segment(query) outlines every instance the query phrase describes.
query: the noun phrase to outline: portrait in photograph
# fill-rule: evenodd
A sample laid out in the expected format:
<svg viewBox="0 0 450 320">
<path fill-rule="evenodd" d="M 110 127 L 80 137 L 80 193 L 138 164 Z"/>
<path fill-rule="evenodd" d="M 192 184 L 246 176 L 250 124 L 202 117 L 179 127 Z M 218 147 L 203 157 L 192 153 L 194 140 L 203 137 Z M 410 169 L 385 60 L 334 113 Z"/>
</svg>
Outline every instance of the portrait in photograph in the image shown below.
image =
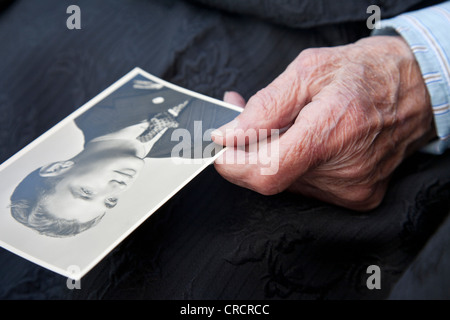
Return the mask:
<svg viewBox="0 0 450 320">
<path fill-rule="evenodd" d="M 31 255 L 37 263 L 43 259 L 35 257 L 56 247 L 58 241 L 69 241 L 72 248 L 69 256 L 86 255 L 86 249 L 98 254 L 89 254 L 97 259 L 144 220 L 172 195 L 210 163 L 222 148 L 211 141 L 210 132 L 240 114 L 238 109 L 163 82 L 139 69 L 135 69 L 93 104 L 83 107 L 61 124 L 59 129 L 49 133 L 27 151 L 18 154 L 1 168 L 0 175 L 13 175 L 18 182 L 10 187 L 11 192 L 6 207 L 8 214 L 2 213 L 2 220 L 7 220 L 7 226 L 20 225 L 20 232 L 24 233 L 23 226 L 34 234 L 26 232 L 26 236 L 39 239 L 31 244 L 12 235 L 10 240 L 6 234 L 0 239 L 7 249 L 25 256 Z M 44 144 L 52 144 L 51 140 L 58 140 L 49 153 Z M 26 161 L 28 171 L 16 164 Z M 92 245 L 89 238 L 101 244 L 97 247 Z M 70 134 L 63 134 L 65 127 L 70 127 Z M 105 219 L 112 211 L 115 218 Z M 74 259 L 71 264 L 83 266 Z M 126 199 L 120 207 L 122 198 Z"/>
</svg>

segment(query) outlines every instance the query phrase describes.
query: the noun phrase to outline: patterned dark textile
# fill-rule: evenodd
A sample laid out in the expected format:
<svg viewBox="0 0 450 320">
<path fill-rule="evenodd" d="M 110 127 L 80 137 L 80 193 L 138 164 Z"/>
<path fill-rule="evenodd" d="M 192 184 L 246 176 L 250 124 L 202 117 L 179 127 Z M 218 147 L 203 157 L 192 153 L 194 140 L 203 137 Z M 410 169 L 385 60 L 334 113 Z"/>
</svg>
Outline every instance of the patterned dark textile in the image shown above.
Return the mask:
<svg viewBox="0 0 450 320">
<path fill-rule="evenodd" d="M 370 5 L 377 5 L 380 9 L 383 18 L 388 18 L 407 11 L 422 7 L 426 4 L 432 3 L 432 1 L 413 0 L 380 0 L 376 1 L 370 0 L 318 0 L 248 0 L 244 1 L 240 0 L 191 0 L 191 1 L 205 4 L 211 7 L 219 8 L 233 13 L 246 14 L 259 17 L 272 22 L 294 28 L 300 28 L 315 27 L 323 25 L 354 21 L 364 21 L 368 18 L 367 9 Z"/>
<path fill-rule="evenodd" d="M 64 278 L 0 249 L 0 299 L 107 299 L 118 298 L 141 299 L 376 299 L 412 297 L 407 291 L 413 287 L 417 297 L 443 297 L 440 278 L 449 279 L 449 258 L 438 259 L 449 238 L 449 232 L 434 234 L 445 220 L 450 210 L 450 152 L 440 156 L 417 153 L 402 164 L 395 174 L 384 202 L 372 212 L 358 213 L 289 193 L 272 196 L 264 196 L 228 183 L 210 166 L 169 201 L 117 247 L 82 280 L 82 290 L 68 290 Z M 303 27 L 284 14 L 296 1 L 281 1 L 279 16 L 268 16 L 260 12 L 274 7 L 275 1 L 264 1 L 264 6 L 250 14 L 248 6 L 256 1 L 221 1 L 223 8 L 239 2 L 243 5 L 231 11 L 214 8 L 220 1 L 211 1 L 207 7 L 193 1 L 169 0 L 78 0 L 17 0 L 6 6 L 0 15 L 0 163 L 4 161 L 136 66 L 164 79 L 192 90 L 220 99 L 226 90 L 236 90 L 248 98 L 275 78 L 304 48 L 347 44 L 368 35 L 365 11 L 353 19 L 355 1 L 298 1 L 307 12 L 315 13 L 319 2 L 325 7 L 339 2 L 339 11 L 352 14 L 321 21 L 312 20 Z M 81 7 L 81 30 L 68 30 L 66 8 L 74 3 Z M 366 285 L 368 265 L 378 265 L 381 269 L 381 290 L 369 290 Z M 424 5 L 418 1 L 394 1 L 389 14 L 396 14 L 413 6 Z M 425 295 L 422 289 L 432 291 L 435 295 Z M 436 272 L 426 271 L 429 262 Z"/>
</svg>

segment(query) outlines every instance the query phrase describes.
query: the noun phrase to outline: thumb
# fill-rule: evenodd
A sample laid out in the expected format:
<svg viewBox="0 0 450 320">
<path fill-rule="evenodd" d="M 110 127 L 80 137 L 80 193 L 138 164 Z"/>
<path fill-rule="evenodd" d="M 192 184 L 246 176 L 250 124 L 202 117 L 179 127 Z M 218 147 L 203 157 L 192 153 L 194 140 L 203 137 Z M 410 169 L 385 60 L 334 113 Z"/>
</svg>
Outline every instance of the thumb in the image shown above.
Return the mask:
<svg viewBox="0 0 450 320">
<path fill-rule="evenodd" d="M 301 86 L 300 81 L 296 73 L 292 71 L 285 71 L 270 84 L 250 98 L 242 113 L 233 120 L 213 132 L 212 133 L 212 138 L 216 143 L 228 146 L 234 146 L 252 143 L 258 140 L 260 131 L 264 130 L 264 137 L 266 138 L 272 129 L 283 129 L 291 124 L 307 101 L 307 90 Z"/>
</svg>

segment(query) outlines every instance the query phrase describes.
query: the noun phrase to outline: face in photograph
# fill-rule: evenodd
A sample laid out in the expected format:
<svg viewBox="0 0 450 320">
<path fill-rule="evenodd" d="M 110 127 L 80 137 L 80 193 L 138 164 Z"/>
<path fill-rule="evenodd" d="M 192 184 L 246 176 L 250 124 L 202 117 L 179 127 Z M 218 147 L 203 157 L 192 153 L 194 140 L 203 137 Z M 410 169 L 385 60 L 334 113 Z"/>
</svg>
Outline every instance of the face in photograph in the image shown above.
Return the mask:
<svg viewBox="0 0 450 320">
<path fill-rule="evenodd" d="M 71 159 L 51 163 L 38 169 L 25 178 L 15 190 L 11 198 L 11 213 L 16 220 L 42 234 L 55 237 L 65 237 L 75 235 L 96 225 L 106 213 L 117 205 L 121 194 L 130 188 L 144 165 L 143 155 L 145 154 L 144 146 L 136 138 L 149 124 L 144 122 L 95 139 L 87 144 L 82 152 Z"/>
</svg>

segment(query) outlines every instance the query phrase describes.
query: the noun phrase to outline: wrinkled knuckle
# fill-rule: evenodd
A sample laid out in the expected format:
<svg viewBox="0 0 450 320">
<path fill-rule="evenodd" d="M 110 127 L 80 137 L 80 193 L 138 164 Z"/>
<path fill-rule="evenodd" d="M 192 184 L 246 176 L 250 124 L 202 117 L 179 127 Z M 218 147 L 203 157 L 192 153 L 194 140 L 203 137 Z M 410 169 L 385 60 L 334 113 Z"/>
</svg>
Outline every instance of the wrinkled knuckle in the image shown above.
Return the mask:
<svg viewBox="0 0 450 320">
<path fill-rule="evenodd" d="M 356 210 L 361 211 L 369 211 L 374 209 L 378 207 L 382 202 L 386 193 L 380 188 L 374 185 L 375 186 L 369 186 L 361 187 L 356 190 L 352 191 L 352 192 L 349 198 L 350 202 L 350 207 Z"/>
<path fill-rule="evenodd" d="M 374 195 L 374 196 L 362 203 L 359 203 L 357 209 L 359 211 L 366 212 L 375 209 L 382 203 L 383 197 L 376 195 Z"/>
<path fill-rule="evenodd" d="M 373 188 L 371 187 L 358 187 L 360 188 L 355 188 L 348 193 L 347 197 L 350 202 L 356 204 L 364 204 L 369 202 L 374 192 Z"/>
<path fill-rule="evenodd" d="M 354 165 L 342 168 L 336 171 L 334 174 L 336 178 L 343 179 L 346 181 L 352 181 L 355 183 L 360 183 L 369 180 L 372 175 L 373 167 L 369 161 L 360 160 L 358 164 L 354 164 Z"/>
<path fill-rule="evenodd" d="M 266 88 L 264 89 L 259 91 L 252 97 L 250 102 L 257 108 L 258 114 L 259 112 L 263 118 L 269 119 L 273 114 L 276 107 L 277 102 L 272 93 L 273 89 Z"/>
<path fill-rule="evenodd" d="M 327 63 L 335 59 L 336 52 L 330 48 L 309 48 L 302 51 L 297 58 L 294 65 L 297 67 L 298 71 L 314 69 Z"/>
<path fill-rule="evenodd" d="M 378 133 L 382 131 L 385 126 L 385 120 L 383 114 L 375 108 L 374 107 L 375 111 L 374 110 L 373 115 L 371 118 L 371 122 L 369 125 L 372 132 Z"/>
<path fill-rule="evenodd" d="M 303 66 L 307 66 L 314 65 L 317 60 L 320 53 L 321 49 L 315 48 L 309 48 L 304 50 L 303 50 L 298 57 L 297 63 Z"/>
<path fill-rule="evenodd" d="M 353 167 L 349 168 L 343 169 L 337 172 L 336 173 L 337 178 L 353 181 L 351 180 L 358 180 L 361 176 L 360 170 L 359 169 L 355 167 Z"/>
<path fill-rule="evenodd" d="M 275 189 L 269 186 L 260 186 L 256 189 L 255 190 L 256 192 L 262 195 L 269 196 L 274 195 L 278 193 Z"/>
<path fill-rule="evenodd" d="M 371 210 L 377 208 L 382 202 L 384 198 L 384 193 L 379 193 L 381 194 L 376 194 L 373 196 L 371 198 L 370 202 L 367 204 L 366 209 L 367 210 Z"/>
<path fill-rule="evenodd" d="M 370 180 L 371 175 L 372 177 L 373 170 L 373 166 L 372 166 L 370 161 L 362 161 L 360 165 L 356 167 L 356 168 L 354 171 L 354 179 L 359 180 Z"/>
<path fill-rule="evenodd" d="M 280 187 L 277 182 L 277 179 L 273 178 L 276 176 L 260 176 L 259 180 L 258 178 L 258 183 L 253 185 L 253 190 L 263 195 L 268 196 L 274 195 L 279 193 L 283 191 Z"/>
</svg>

